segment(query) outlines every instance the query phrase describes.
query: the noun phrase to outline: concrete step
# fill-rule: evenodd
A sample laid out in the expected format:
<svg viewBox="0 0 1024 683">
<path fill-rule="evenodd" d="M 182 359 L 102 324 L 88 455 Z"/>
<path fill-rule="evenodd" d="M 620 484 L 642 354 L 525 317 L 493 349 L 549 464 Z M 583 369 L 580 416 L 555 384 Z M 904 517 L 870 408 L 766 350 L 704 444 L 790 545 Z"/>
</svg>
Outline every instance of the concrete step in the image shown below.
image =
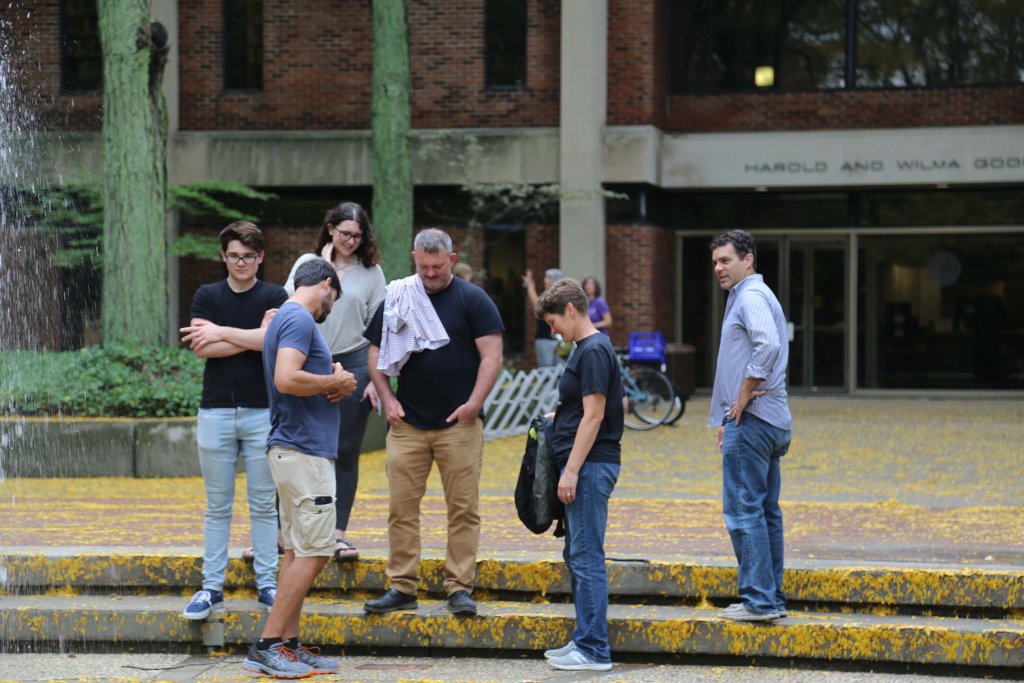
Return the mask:
<svg viewBox="0 0 1024 683">
<path fill-rule="evenodd" d="M 997 617 L 1024 611 L 1024 570 L 1009 568 L 983 570 L 959 567 L 900 565 L 884 567 L 863 567 L 804 562 L 787 568 L 784 589 L 794 607 L 810 609 L 818 605 L 858 610 L 918 613 L 924 612 Z M 32 594 L 60 588 L 71 593 L 125 592 L 130 593 L 190 593 L 201 584 L 201 557 L 180 552 L 126 552 L 123 548 L 116 552 L 0 552 L 0 594 Z M 736 569 L 730 562 L 693 562 L 613 561 L 608 563 L 611 600 L 618 602 L 723 604 L 736 598 Z M 525 600 L 541 598 L 568 599 L 570 582 L 563 562 L 546 559 L 485 559 L 477 563 L 477 595 Z M 330 562 L 317 580 L 314 589 L 328 595 L 350 592 L 383 590 L 385 584 L 384 557 L 365 557 L 356 562 Z M 421 561 L 420 573 L 425 594 L 442 595 L 443 559 L 428 558 Z M 238 559 L 229 561 L 226 590 L 250 590 L 254 584 L 251 564 Z"/>
<path fill-rule="evenodd" d="M 709 655 L 994 667 L 1024 667 L 1024 623 L 1018 620 L 927 617 L 920 616 L 790 612 L 790 616 L 770 624 L 730 622 L 717 617 L 715 609 L 660 606 L 612 605 L 609 610 L 610 642 L 614 653 Z M 179 596 L 112 596 L 10 595 L 0 598 L 0 646 L 58 644 L 62 649 L 84 651 L 100 646 L 136 649 L 157 645 L 165 649 L 197 649 L 204 645 L 237 649 L 254 640 L 265 614 L 251 598 L 227 600 L 226 610 L 208 622 L 192 622 L 179 616 L 186 601 Z M 410 648 L 538 652 L 567 642 L 573 629 L 574 612 L 571 604 L 479 601 L 480 613 L 475 619 L 449 616 L 442 601 L 421 599 L 418 611 L 376 615 L 363 614 L 361 600 L 325 599 L 315 595 L 306 601 L 302 640 L 327 647 Z"/>
</svg>

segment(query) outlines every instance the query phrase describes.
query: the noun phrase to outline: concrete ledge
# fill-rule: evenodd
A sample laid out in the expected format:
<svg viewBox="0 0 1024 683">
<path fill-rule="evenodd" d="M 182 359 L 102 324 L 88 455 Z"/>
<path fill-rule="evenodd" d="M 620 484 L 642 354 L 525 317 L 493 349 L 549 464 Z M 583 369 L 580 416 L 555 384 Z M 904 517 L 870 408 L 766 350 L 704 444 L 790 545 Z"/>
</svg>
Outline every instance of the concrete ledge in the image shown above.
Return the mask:
<svg viewBox="0 0 1024 683">
<path fill-rule="evenodd" d="M 196 438 L 196 418 L 172 418 L 170 419 L 145 419 L 135 422 L 134 447 L 136 477 L 166 477 L 201 476 Z"/>
<path fill-rule="evenodd" d="M 995 667 L 1024 667 L 1024 627 L 1014 621 L 891 616 L 791 613 L 791 617 L 768 624 L 735 623 L 718 618 L 712 609 L 612 605 L 609 610 L 609 636 L 613 652 L 653 653 L 867 661 Z M 301 637 L 304 641 L 330 647 L 345 645 L 494 650 L 538 651 L 564 643 L 570 636 L 575 618 L 573 605 L 479 601 L 480 615 L 464 620 L 449 615 L 442 601 L 421 600 L 419 611 L 366 616 L 361 602 L 312 599 L 306 601 Z M 85 597 L 31 596 L 5 598 L 0 605 L 0 638 L 8 644 L 38 641 L 76 643 L 84 650 L 92 643 L 172 643 L 199 648 L 203 642 L 203 623 L 184 620 L 180 615 L 184 597 Z M 223 625 L 223 645 L 239 647 L 257 638 L 264 615 L 251 598 L 228 601 L 228 610 L 217 618 Z"/>
<path fill-rule="evenodd" d="M 0 467 L 6 477 L 49 477 L 54 478 L 108 476 L 113 477 L 131 477 L 135 475 L 134 420 L 112 420 L 92 421 L 37 419 L 7 419 L 0 422 Z"/>
<path fill-rule="evenodd" d="M 159 419 L 92 419 L 8 418 L 0 419 L 0 472 L 7 477 L 75 478 L 82 477 L 188 477 L 201 475 L 196 442 L 196 419 L 192 417 Z M 386 423 L 383 417 L 371 414 L 362 446 L 362 453 L 385 447 Z"/>
<path fill-rule="evenodd" d="M 899 608 L 957 608 L 958 613 L 1024 610 L 1024 570 L 978 570 L 947 568 L 925 568 L 812 567 L 786 569 L 784 587 L 792 604 L 869 606 L 882 611 L 894 611 Z M 201 583 L 201 559 L 198 555 L 144 554 L 89 554 L 74 556 L 8 553 L 0 555 L 0 594 L 34 592 L 63 587 L 85 592 L 137 587 L 155 592 L 189 592 Z M 656 562 L 632 563 L 608 562 L 609 592 L 619 603 L 632 598 L 675 599 L 691 602 L 726 601 L 735 597 L 736 575 L 735 567 L 709 564 Z M 570 595 L 568 573 L 561 561 L 516 561 L 480 560 L 477 565 L 476 589 L 483 594 L 525 594 L 535 599 Z M 385 587 L 385 557 L 372 557 L 353 562 L 330 562 L 313 585 L 318 592 L 336 594 L 346 591 L 379 591 Z M 419 565 L 424 593 L 443 595 L 444 562 L 440 559 L 423 559 Z M 248 590 L 256 583 L 250 563 L 234 558 L 229 561 L 225 586 L 230 590 Z"/>
</svg>

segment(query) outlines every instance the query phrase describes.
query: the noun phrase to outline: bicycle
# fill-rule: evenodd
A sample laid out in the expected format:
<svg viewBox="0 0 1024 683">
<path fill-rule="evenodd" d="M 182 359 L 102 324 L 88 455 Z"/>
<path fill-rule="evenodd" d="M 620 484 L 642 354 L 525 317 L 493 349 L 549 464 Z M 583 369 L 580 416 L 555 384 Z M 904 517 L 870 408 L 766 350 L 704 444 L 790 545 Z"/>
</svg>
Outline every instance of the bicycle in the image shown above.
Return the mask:
<svg viewBox="0 0 1024 683">
<path fill-rule="evenodd" d="M 677 397 L 674 385 L 665 374 L 655 368 L 644 366 L 629 366 L 629 356 L 619 352 L 620 369 L 627 406 L 624 417 L 625 426 L 635 430 L 647 430 L 672 420 L 673 422 L 681 416 L 685 403 L 681 397 Z"/>
</svg>

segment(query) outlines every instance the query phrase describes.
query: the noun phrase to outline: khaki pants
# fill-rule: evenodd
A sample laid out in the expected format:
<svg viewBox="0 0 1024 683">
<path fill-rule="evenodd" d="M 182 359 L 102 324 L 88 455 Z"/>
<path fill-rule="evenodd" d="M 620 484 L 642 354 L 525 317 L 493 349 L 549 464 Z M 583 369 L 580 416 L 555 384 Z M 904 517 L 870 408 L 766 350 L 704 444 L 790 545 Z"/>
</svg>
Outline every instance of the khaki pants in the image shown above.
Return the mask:
<svg viewBox="0 0 1024 683">
<path fill-rule="evenodd" d="M 482 420 L 477 419 L 473 424 L 434 430 L 421 430 L 403 421 L 391 427 L 387 437 L 387 467 L 390 497 L 388 526 L 389 552 L 387 571 L 392 587 L 412 596 L 418 591 L 418 567 L 420 556 L 420 505 L 433 462 L 437 462 L 445 496 L 448 517 L 446 563 L 444 587 L 447 596 L 459 590 L 472 591 L 480 532 L 479 487 L 483 450 Z"/>
</svg>

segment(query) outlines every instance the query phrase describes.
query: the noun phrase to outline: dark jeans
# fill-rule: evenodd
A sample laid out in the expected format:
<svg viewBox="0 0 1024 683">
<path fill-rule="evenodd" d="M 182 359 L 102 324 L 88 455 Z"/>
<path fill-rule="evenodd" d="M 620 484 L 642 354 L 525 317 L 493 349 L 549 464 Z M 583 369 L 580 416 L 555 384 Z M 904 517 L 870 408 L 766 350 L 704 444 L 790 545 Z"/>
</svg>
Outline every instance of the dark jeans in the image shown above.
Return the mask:
<svg viewBox="0 0 1024 683">
<path fill-rule="evenodd" d="M 771 612 L 785 607 L 785 596 L 782 590 L 784 555 L 783 518 L 779 500 L 781 484 L 780 458 L 786 454 L 790 445 L 791 431 L 777 428 L 749 413 L 744 413 L 738 427 L 733 420 L 726 420 L 722 450 L 723 474 L 723 512 L 738 563 L 738 588 L 740 597 L 751 611 L 759 613 Z"/>
<path fill-rule="evenodd" d="M 357 382 L 357 388 L 354 393 L 341 399 L 337 405 L 340 412 L 340 424 L 335 475 L 337 495 L 336 508 L 336 529 L 346 531 L 357 488 L 360 451 L 369 413 L 367 405 L 362 402 L 363 393 L 369 381 L 367 354 L 369 348 L 364 348 L 352 352 L 333 356 L 333 361 L 341 363 L 344 369 L 354 374 Z"/>
</svg>

